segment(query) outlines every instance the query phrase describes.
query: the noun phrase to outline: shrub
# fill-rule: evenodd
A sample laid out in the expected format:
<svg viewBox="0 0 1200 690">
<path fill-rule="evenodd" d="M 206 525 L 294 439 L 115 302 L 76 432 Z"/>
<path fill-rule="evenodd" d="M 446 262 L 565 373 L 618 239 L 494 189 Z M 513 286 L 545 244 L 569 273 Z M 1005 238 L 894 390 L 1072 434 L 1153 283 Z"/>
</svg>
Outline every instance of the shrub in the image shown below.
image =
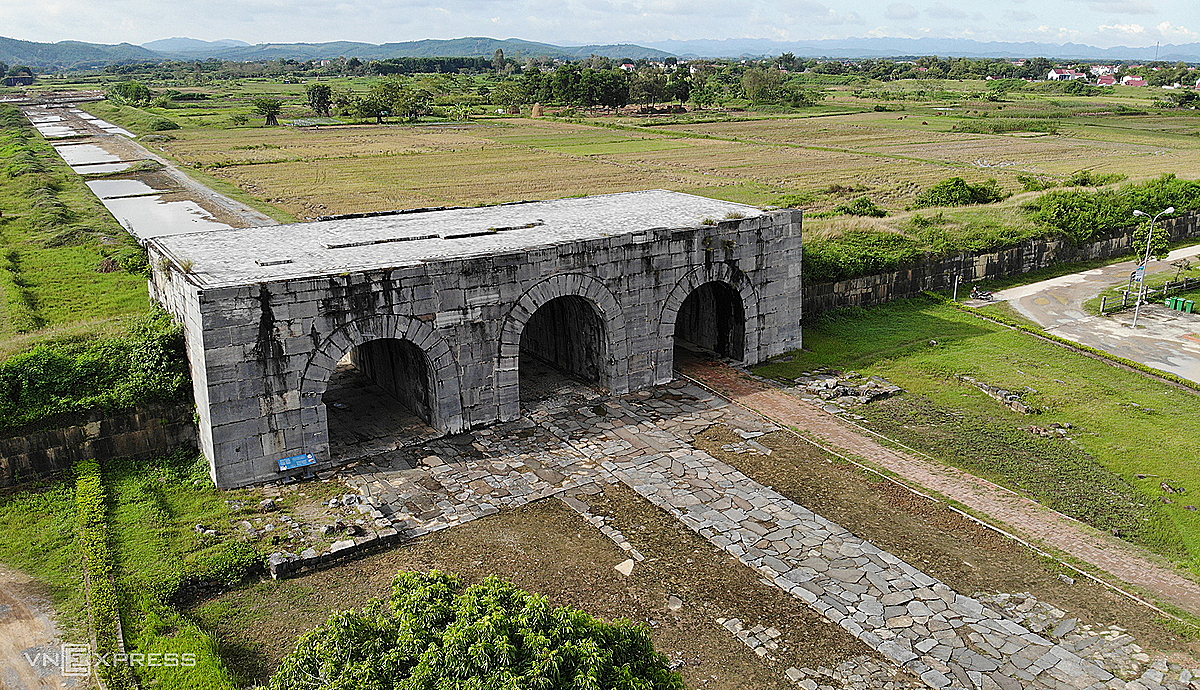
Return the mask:
<svg viewBox="0 0 1200 690">
<path fill-rule="evenodd" d="M 803 261 L 803 279 L 806 284 L 829 282 L 854 276 L 867 275 L 892 270 L 921 256 L 923 250 L 917 240 L 911 237 L 890 232 L 867 230 L 846 233 L 832 241 L 812 242 L 805 247 Z"/>
<path fill-rule="evenodd" d="M 182 128 L 179 124 L 171 120 L 164 118 L 158 118 L 151 122 L 148 127 L 152 131 L 161 131 L 176 130 Z"/>
<path fill-rule="evenodd" d="M 241 126 L 246 124 L 249 120 L 248 115 L 241 113 L 235 113 L 229 117 L 230 123 L 236 126 Z"/>
<path fill-rule="evenodd" d="M 647 627 L 622 620 L 609 624 L 570 607 L 552 608 L 544 597 L 528 593 L 494 576 L 468 588 L 456 577 L 431 570 L 429 574 L 399 573 L 388 601 L 375 600 L 362 610 L 334 613 L 325 624 L 301 637 L 294 652 L 284 659 L 269 685 L 272 690 L 291 690 L 323 688 L 354 688 L 358 690 L 391 690 L 399 688 L 602 688 L 614 690 L 672 690 L 685 688 L 681 676 L 667 667 L 667 658 L 654 650 Z"/>
<path fill-rule="evenodd" d="M 986 204 L 1002 200 L 1008 196 L 1000 188 L 996 180 L 992 179 L 977 185 L 968 184 L 962 177 L 954 177 L 941 181 L 930 188 L 918 194 L 913 204 L 914 209 L 937 206 L 958 206 L 976 204 Z"/>
<path fill-rule="evenodd" d="M 1018 174 L 1016 177 L 1017 181 L 1022 184 L 1024 191 L 1028 192 L 1037 191 L 1042 191 L 1058 186 L 1055 181 L 1042 178 L 1035 175 L 1025 174 Z"/>
<path fill-rule="evenodd" d="M 45 343 L 0 363 L 0 429 L 21 426 L 58 414 L 96 409 L 119 410 L 150 402 L 178 400 L 187 395 L 188 372 L 183 347 L 182 331 L 165 312 L 159 311 L 136 320 L 125 335 L 101 338 L 83 342 Z"/>
<path fill-rule="evenodd" d="M 1116 173 L 1105 174 L 1092 172 L 1087 170 L 1081 170 L 1073 173 L 1063 182 L 1063 186 L 1069 187 L 1074 186 L 1090 186 L 1092 187 L 1103 186 L 1123 181 L 1127 179 L 1127 175 Z"/>
<path fill-rule="evenodd" d="M 1100 235 L 1133 226 L 1137 223 L 1132 211 L 1136 209 L 1153 214 L 1173 205 L 1177 214 L 1200 209 L 1200 182 L 1180 180 L 1172 173 L 1144 183 L 1126 185 L 1117 190 L 1057 190 L 1046 193 L 1023 208 L 1036 221 L 1060 230 L 1075 243 L 1087 242 Z"/>
<path fill-rule="evenodd" d="M 861 196 L 851 202 L 837 206 L 833 209 L 834 213 L 868 217 L 886 217 L 887 211 L 877 206 L 873 200 L 866 196 Z"/>
</svg>

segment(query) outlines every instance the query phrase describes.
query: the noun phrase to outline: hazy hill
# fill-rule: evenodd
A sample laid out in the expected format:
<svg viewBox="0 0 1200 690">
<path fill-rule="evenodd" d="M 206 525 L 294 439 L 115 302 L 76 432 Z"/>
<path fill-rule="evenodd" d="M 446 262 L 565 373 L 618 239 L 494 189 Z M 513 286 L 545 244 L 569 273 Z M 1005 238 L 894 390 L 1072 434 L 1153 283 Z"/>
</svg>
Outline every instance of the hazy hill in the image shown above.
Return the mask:
<svg viewBox="0 0 1200 690">
<path fill-rule="evenodd" d="M 188 51 L 186 58 L 197 59 L 213 58 L 237 61 L 249 61 L 285 58 L 301 60 L 328 59 L 341 56 L 356 57 L 364 60 L 397 57 L 491 57 L 497 49 L 502 49 L 506 56 L 514 58 L 541 57 L 568 59 L 585 58 L 592 54 L 613 58 L 665 58 L 671 53 L 635 45 L 593 45 L 574 47 L 565 47 L 517 39 L 498 39 L 477 37 L 445 40 L 433 39 L 377 45 L 368 43 L 348 42 L 265 44 L 235 47 L 217 47 Z M 164 56 L 183 57 L 180 52 L 163 50 Z"/>
<path fill-rule="evenodd" d="M 230 39 L 225 39 L 214 41 L 207 41 L 182 37 L 167 38 L 144 43 L 141 47 L 158 52 L 174 52 L 178 53 L 191 52 L 251 45 L 242 41 Z"/>
<path fill-rule="evenodd" d="M 801 57 L 829 57 L 858 58 L 932 55 L 962 57 L 1016 58 L 1043 57 L 1065 59 L 1107 60 L 1155 60 L 1156 48 L 1152 46 L 1143 48 L 1125 47 L 1102 48 L 1072 43 L 1065 44 L 997 42 L 985 42 L 963 39 L 852 38 L 786 42 L 763 39 L 692 40 L 655 42 L 648 45 L 682 57 L 753 57 L 790 52 Z M 1157 49 L 1159 60 L 1200 62 L 1200 42 L 1181 45 L 1165 45 Z"/>
<path fill-rule="evenodd" d="M 101 67 L 109 64 L 161 59 L 161 55 L 141 47 L 126 43 L 115 45 L 96 44 L 73 41 L 65 41 L 57 43 L 39 43 L 0 37 L 0 60 L 10 65 L 19 64 L 29 66 L 40 72 Z"/>
<path fill-rule="evenodd" d="M 214 58 L 235 61 L 258 61 L 284 58 L 300 60 L 329 59 L 341 56 L 368 60 L 398 57 L 491 57 L 498 48 L 509 58 L 546 57 L 562 59 L 579 59 L 594 54 L 611 58 L 660 59 L 673 55 L 681 57 L 747 57 L 770 56 L 788 52 L 803 57 L 861 58 L 933 55 L 963 57 L 1017 58 L 1042 56 L 1052 58 L 1108 61 L 1127 60 L 1149 61 L 1155 58 L 1156 48 L 1117 47 L 1105 49 L 1076 44 L 1012 43 L 930 38 L 914 39 L 872 38 L 786 42 L 758 39 L 665 41 L 646 47 L 634 44 L 565 46 L 521 40 L 474 37 L 443 40 L 433 39 L 377 45 L 363 42 L 287 43 L 249 45 L 235 40 L 203 41 L 187 38 L 164 39 L 137 46 L 129 44 L 107 45 L 78 42 L 38 43 L 0 37 L 0 62 L 28 65 L 41 72 L 102 67 L 109 64 L 172 59 L 191 60 Z M 1200 42 L 1181 45 L 1166 45 L 1156 50 L 1160 60 L 1200 62 Z"/>
</svg>

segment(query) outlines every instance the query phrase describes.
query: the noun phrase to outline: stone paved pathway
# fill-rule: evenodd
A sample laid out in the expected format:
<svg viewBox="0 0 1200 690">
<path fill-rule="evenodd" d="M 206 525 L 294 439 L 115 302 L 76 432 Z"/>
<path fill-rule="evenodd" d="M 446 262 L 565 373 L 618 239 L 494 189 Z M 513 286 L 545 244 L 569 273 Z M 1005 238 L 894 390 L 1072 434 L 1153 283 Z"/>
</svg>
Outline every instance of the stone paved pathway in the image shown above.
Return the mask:
<svg viewBox="0 0 1200 690">
<path fill-rule="evenodd" d="M 533 409 L 525 420 L 391 454 L 383 464 L 364 463 L 350 470 L 345 479 L 371 500 L 361 509 L 375 519 L 377 528 L 414 536 L 514 505 L 603 482 L 622 481 L 715 545 L 761 573 L 765 579 L 810 605 L 897 665 L 919 677 L 928 687 L 973 689 L 1058 688 L 1182 688 L 1178 681 L 1142 679 L 1131 685 L 1056 642 L 1026 629 L 1000 611 L 961 593 L 750 478 L 691 444 L 694 434 L 716 423 L 728 424 L 749 440 L 778 428 L 770 422 L 690 384 L 680 383 L 610 400 L 593 393 L 581 397 L 557 396 L 550 405 Z"/>
<path fill-rule="evenodd" d="M 751 378 L 732 368 L 716 363 L 690 363 L 684 373 L 739 404 L 757 412 L 778 423 L 804 430 L 822 442 L 891 471 L 921 486 L 949 497 L 1016 530 L 1020 535 L 1036 543 L 1046 544 L 1091 564 L 1116 577 L 1194 613 L 1200 613 L 1200 584 L 1162 565 L 1133 545 L 1108 538 L 1083 524 L 1004 488 L 970 474 L 917 455 L 886 447 L 861 428 L 808 402 Z"/>
</svg>

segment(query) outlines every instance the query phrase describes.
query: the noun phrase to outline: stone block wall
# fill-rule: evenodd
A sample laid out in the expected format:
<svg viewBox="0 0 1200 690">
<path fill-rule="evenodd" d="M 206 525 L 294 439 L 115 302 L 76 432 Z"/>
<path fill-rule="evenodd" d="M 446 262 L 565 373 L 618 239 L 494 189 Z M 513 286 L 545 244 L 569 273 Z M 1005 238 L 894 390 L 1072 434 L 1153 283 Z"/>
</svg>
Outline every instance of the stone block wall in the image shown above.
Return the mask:
<svg viewBox="0 0 1200 690">
<path fill-rule="evenodd" d="M 1135 253 L 1139 249 L 1132 246 L 1133 229 L 1127 229 L 1079 247 L 1061 239 L 1036 239 L 1007 250 L 962 254 L 946 257 L 927 256 L 921 261 L 895 271 L 804 287 L 804 313 L 810 317 L 832 309 L 854 306 L 871 306 L 892 300 L 916 296 L 927 290 L 952 290 L 955 275 L 962 276 L 960 287 L 964 285 L 969 293 L 971 282 L 1025 273 L 1047 267 L 1059 262 L 1104 259 Z M 1173 242 L 1200 236 L 1200 214 L 1194 213 L 1160 221 L 1168 230 Z"/>
<path fill-rule="evenodd" d="M 104 459 L 120 457 L 148 458 L 169 452 L 181 444 L 196 442 L 196 428 L 191 404 L 146 406 L 130 412 L 116 414 L 94 413 L 58 427 L 32 432 L 21 430 L 0 439 L 0 487 L 9 487 L 69 470 L 75 462 L 85 459 Z"/>
<path fill-rule="evenodd" d="M 600 384 L 618 394 L 671 380 L 675 319 L 686 297 L 706 282 L 721 282 L 741 298 L 744 317 L 744 361 L 756 363 L 801 345 L 800 317 L 801 213 L 781 210 L 769 215 L 723 220 L 711 226 L 631 232 L 465 258 L 430 260 L 417 265 L 209 288 L 179 267 L 160 260 L 152 243 L 152 293 L 185 323 L 201 428 L 200 442 L 218 486 L 229 487 L 279 479 L 278 459 L 313 452 L 320 468 L 331 465 L 326 409 L 320 398 L 339 359 L 359 345 L 382 338 L 406 339 L 421 350 L 428 368 L 430 424 L 449 433 L 518 416 L 520 339 L 535 311 L 555 298 L 573 296 L 587 301 L 603 325 L 603 361 L 597 363 Z"/>
</svg>

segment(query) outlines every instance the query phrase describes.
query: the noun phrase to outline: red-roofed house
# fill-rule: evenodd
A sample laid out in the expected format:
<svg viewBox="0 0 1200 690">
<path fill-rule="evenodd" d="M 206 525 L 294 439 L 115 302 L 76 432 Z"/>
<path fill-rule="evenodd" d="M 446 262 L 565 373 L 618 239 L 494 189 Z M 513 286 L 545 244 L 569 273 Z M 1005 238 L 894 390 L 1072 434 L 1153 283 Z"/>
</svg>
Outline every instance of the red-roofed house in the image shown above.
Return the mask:
<svg viewBox="0 0 1200 690">
<path fill-rule="evenodd" d="M 1147 82 L 1142 76 L 1130 75 L 1122 78 L 1121 83 L 1126 86 L 1147 86 Z"/>
<path fill-rule="evenodd" d="M 1115 85 L 1117 82 L 1115 75 L 1109 74 L 1107 75 L 1103 75 L 1098 78 L 1097 84 L 1101 86 L 1106 86 Z"/>
<path fill-rule="evenodd" d="M 1066 81 L 1080 79 L 1084 79 L 1087 74 L 1071 69 L 1056 69 L 1049 70 L 1047 77 L 1047 81 Z"/>
</svg>

